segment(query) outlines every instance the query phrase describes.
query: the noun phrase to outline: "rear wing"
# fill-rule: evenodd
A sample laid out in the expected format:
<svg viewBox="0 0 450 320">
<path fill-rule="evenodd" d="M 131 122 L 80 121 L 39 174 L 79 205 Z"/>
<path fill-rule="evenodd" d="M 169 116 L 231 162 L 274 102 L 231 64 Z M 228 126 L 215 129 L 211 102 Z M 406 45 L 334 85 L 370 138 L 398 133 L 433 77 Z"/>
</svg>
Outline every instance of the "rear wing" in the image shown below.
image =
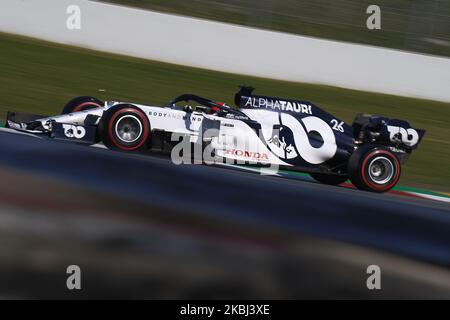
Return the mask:
<svg viewBox="0 0 450 320">
<path fill-rule="evenodd" d="M 408 121 L 396 119 L 391 119 L 382 116 L 363 114 L 357 114 L 357 115 L 352 125 L 353 127 L 355 140 L 363 142 L 378 143 L 396 147 L 408 150 L 416 149 L 424 136 L 426 131 L 423 129 L 413 129 Z"/>
</svg>

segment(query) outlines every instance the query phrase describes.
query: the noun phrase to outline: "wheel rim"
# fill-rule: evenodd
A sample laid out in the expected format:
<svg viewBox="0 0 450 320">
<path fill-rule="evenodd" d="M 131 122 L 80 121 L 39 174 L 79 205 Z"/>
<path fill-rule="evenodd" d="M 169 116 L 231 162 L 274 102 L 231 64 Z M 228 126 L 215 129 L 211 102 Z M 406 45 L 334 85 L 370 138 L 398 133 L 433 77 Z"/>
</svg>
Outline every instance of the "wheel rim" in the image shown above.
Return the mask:
<svg viewBox="0 0 450 320">
<path fill-rule="evenodd" d="M 126 143 L 132 143 L 136 141 L 141 137 L 143 129 L 141 121 L 135 116 L 131 115 L 125 115 L 118 119 L 115 126 L 115 132 L 117 137 L 122 141 Z"/>
<path fill-rule="evenodd" d="M 375 183 L 381 185 L 388 183 L 394 175 L 394 170 L 395 172 L 394 166 L 391 160 L 385 157 L 375 157 L 370 163 L 368 169 L 371 180 Z"/>
</svg>

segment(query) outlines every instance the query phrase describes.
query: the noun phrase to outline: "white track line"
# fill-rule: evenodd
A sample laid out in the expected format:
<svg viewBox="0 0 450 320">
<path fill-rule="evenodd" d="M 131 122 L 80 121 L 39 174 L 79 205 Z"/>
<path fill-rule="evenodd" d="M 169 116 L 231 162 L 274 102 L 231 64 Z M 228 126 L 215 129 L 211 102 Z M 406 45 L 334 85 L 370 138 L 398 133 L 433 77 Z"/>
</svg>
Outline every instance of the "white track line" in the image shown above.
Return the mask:
<svg viewBox="0 0 450 320">
<path fill-rule="evenodd" d="M 443 197 L 434 195 L 424 194 L 425 193 L 408 192 L 410 193 L 418 196 L 424 198 L 438 201 L 450 203 L 450 198 Z"/>
</svg>

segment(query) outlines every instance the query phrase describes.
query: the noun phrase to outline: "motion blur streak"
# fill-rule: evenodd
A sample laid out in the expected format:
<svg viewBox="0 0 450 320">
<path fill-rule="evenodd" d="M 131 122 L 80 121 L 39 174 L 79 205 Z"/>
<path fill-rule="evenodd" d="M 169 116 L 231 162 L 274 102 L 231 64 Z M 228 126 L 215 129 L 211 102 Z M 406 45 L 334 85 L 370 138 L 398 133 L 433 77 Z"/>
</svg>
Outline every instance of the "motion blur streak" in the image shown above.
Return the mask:
<svg viewBox="0 0 450 320">
<path fill-rule="evenodd" d="M 28 0 L 24 1 L 2 0 L 0 4 L 0 30 L 55 42 L 148 59 L 226 72 L 290 81 L 323 84 L 373 92 L 378 92 L 450 102 L 450 95 L 447 84 L 450 80 L 450 66 L 449 59 L 368 46 L 326 40 L 250 28 L 124 7 L 89 1 L 73 0 Z M 65 27 L 65 20 L 69 16 L 64 14 L 69 5 L 79 5 L 83 17 L 82 28 L 75 32 Z M 361 26 L 365 29 L 365 21 L 361 20 Z M 367 17 L 362 10 L 361 18 Z M 113 23 L 120 20 L 124 23 Z"/>
<path fill-rule="evenodd" d="M 176 166 L 163 157 L 119 153 L 112 151 L 44 140 L 26 136 L 0 132 L 0 175 L 2 182 L 0 189 L 0 294 L 4 297 L 70 297 L 208 298 L 301 298 L 346 297 L 388 298 L 393 297 L 426 298 L 450 298 L 449 243 L 450 209 L 448 205 L 419 199 L 373 194 L 301 181 L 295 181 L 206 166 Z M 81 266 L 84 283 L 80 292 L 68 291 L 65 286 L 65 269 L 70 263 Z M 382 272 L 382 290 L 374 292 L 366 289 L 366 267 L 371 264 L 380 265 Z"/>
</svg>

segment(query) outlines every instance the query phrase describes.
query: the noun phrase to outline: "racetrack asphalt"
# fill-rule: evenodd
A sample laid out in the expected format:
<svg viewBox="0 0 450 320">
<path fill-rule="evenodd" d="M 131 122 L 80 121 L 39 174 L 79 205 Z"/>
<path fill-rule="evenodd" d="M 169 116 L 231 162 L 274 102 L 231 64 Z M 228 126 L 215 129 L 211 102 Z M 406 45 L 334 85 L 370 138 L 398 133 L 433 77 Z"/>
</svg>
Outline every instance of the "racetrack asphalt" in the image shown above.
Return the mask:
<svg viewBox="0 0 450 320">
<path fill-rule="evenodd" d="M 244 237 L 253 234 L 258 230 L 268 234 L 280 234 L 284 237 L 307 237 L 365 248 L 389 255 L 446 269 L 450 266 L 450 205 L 417 198 L 408 198 L 385 194 L 377 194 L 339 187 L 327 186 L 312 182 L 287 179 L 204 165 L 174 165 L 167 156 L 132 154 L 42 139 L 0 131 L 0 168 L 15 170 L 36 177 L 42 177 L 109 195 L 114 198 L 142 204 L 148 207 L 161 208 L 169 212 L 165 219 L 181 226 L 189 224 L 194 220 L 207 225 L 208 232 L 214 234 L 225 228 L 241 230 Z M 277 245 L 274 236 L 259 236 L 257 241 L 268 246 Z M 448 279 L 448 272 L 444 278 Z"/>
</svg>

